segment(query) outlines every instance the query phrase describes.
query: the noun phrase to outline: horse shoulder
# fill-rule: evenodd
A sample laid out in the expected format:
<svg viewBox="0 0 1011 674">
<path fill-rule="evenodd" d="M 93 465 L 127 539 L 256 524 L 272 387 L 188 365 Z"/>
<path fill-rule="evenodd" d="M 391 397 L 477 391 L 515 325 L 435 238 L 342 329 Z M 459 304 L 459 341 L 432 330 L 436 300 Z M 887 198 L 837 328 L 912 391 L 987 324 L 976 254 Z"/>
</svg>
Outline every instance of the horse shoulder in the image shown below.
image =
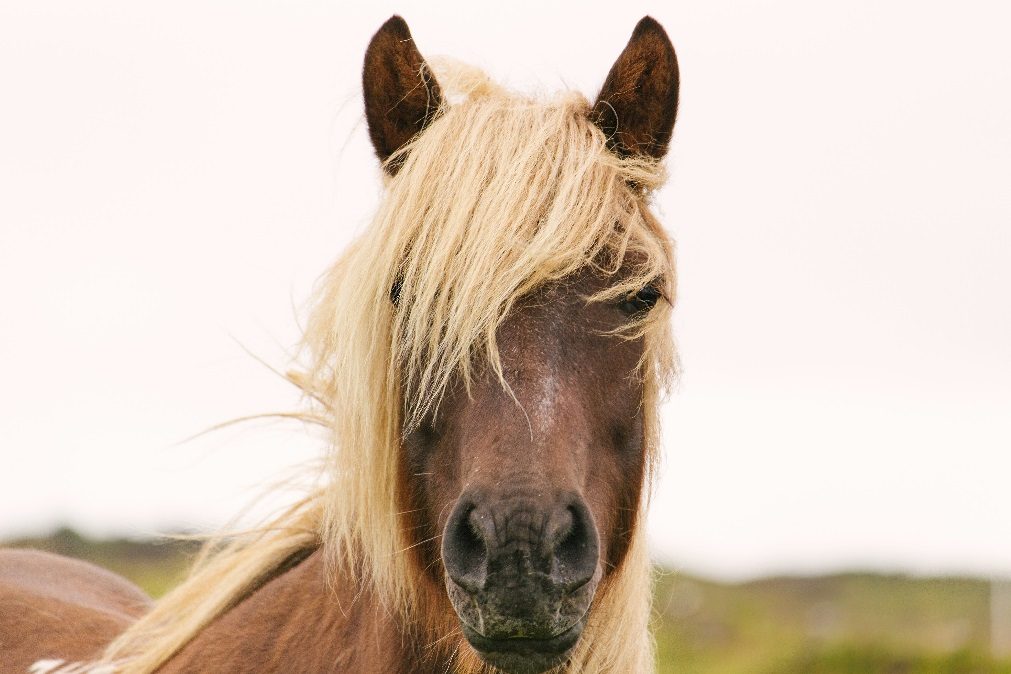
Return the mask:
<svg viewBox="0 0 1011 674">
<path fill-rule="evenodd" d="M 150 606 L 150 600 L 141 590 L 121 577 L 88 563 L 39 551 L 27 550 L 0 550 L 0 673 L 13 672 L 25 673 L 33 663 L 43 659 L 78 661 L 96 657 L 107 644 Z"/>
<path fill-rule="evenodd" d="M 393 629 L 387 612 L 379 606 L 368 590 L 328 581 L 321 552 L 316 552 L 291 569 L 271 579 L 236 606 L 210 624 L 159 670 L 159 674 L 236 673 L 254 671 L 263 673 L 316 674 L 347 672 L 390 674 L 400 671 L 402 639 Z"/>
</svg>

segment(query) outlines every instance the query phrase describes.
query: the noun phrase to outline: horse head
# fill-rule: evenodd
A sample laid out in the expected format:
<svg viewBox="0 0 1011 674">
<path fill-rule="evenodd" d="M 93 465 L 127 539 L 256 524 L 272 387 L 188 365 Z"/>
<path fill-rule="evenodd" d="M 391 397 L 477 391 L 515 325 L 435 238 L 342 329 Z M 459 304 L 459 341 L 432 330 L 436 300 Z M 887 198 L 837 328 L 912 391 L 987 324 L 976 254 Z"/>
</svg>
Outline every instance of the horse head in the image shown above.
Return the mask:
<svg viewBox="0 0 1011 674">
<path fill-rule="evenodd" d="M 669 143 L 677 106 L 678 72 L 674 50 L 659 23 L 643 18 L 611 70 L 594 105 L 570 105 L 553 114 L 572 117 L 553 126 L 535 115 L 515 120 L 503 108 L 522 108 L 522 100 L 473 112 L 488 117 L 477 131 L 462 122 L 454 129 L 440 127 L 448 104 L 436 75 L 418 51 L 403 20 L 394 16 L 374 36 L 366 54 L 363 82 L 369 132 L 391 186 L 415 196 L 402 198 L 400 216 L 414 232 L 401 237 L 387 278 L 392 325 L 390 337 L 402 406 L 398 500 L 407 517 L 404 530 L 418 567 L 453 609 L 461 632 L 481 660 L 509 673 L 543 672 L 570 659 L 593 616 L 598 597 L 625 563 L 639 523 L 655 442 L 657 380 L 670 359 L 665 317 L 673 298 L 674 278 L 665 238 L 644 206 L 644 193 Z M 445 190 L 452 201 L 455 186 L 468 213 L 461 215 L 440 201 L 445 217 L 429 217 L 434 207 L 415 209 L 408 201 L 427 190 Z M 484 140 L 497 134 L 542 134 L 546 156 L 522 156 L 539 148 L 522 142 L 515 158 Z M 552 163 L 575 167 L 602 164 L 614 169 L 600 176 L 552 174 Z M 463 174 L 432 154 L 482 153 Z M 579 195 L 565 192 L 586 189 L 586 214 Z M 499 198 L 507 190 L 532 193 Z M 470 84 L 471 93 L 489 84 Z"/>
</svg>

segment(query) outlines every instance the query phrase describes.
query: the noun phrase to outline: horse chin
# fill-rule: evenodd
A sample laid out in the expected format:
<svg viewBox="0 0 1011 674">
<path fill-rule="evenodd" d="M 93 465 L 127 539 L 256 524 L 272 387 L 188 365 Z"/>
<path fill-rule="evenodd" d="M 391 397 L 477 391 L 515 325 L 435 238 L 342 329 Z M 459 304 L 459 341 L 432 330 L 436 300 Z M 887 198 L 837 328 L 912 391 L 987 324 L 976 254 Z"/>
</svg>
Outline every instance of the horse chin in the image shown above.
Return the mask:
<svg viewBox="0 0 1011 674">
<path fill-rule="evenodd" d="M 541 674 L 565 662 L 581 635 L 586 622 L 584 617 L 567 630 L 553 637 L 545 639 L 523 638 L 489 639 L 463 623 L 462 630 L 468 642 L 484 662 L 507 674 Z"/>
<path fill-rule="evenodd" d="M 507 590 L 469 592 L 446 577 L 448 595 L 459 620 L 463 635 L 482 660 L 504 674 L 540 674 L 566 662 L 581 637 L 587 621 L 588 611 L 597 582 L 591 582 L 570 591 L 534 591 L 532 587 L 512 587 Z M 525 580 L 532 582 L 533 575 Z"/>
</svg>

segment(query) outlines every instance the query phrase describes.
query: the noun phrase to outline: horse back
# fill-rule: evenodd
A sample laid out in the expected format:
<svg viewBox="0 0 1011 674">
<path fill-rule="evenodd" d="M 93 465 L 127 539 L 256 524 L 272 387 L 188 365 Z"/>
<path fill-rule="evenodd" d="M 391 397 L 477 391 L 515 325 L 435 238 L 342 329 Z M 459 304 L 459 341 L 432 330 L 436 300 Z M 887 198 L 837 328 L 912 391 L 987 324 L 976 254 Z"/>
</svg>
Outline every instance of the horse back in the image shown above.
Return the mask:
<svg viewBox="0 0 1011 674">
<path fill-rule="evenodd" d="M 150 600 L 141 590 L 121 577 L 86 562 L 32 550 L 0 550 L 0 674 L 27 672 L 31 665 L 42 659 L 76 662 L 94 659 L 110 641 L 150 607 Z"/>
</svg>

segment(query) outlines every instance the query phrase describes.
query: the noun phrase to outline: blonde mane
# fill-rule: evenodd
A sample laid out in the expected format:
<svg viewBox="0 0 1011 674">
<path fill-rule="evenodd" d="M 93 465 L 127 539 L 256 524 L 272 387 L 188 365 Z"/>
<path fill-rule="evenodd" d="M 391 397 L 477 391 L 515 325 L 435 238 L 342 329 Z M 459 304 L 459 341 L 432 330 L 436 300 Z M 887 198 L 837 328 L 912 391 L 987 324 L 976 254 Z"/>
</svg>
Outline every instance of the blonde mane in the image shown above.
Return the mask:
<svg viewBox="0 0 1011 674">
<path fill-rule="evenodd" d="M 289 376 L 307 395 L 304 416 L 328 427 L 330 435 L 323 485 L 262 529 L 209 552 L 186 581 L 107 648 L 104 661 L 122 663 L 119 671 L 130 674 L 154 672 L 215 618 L 245 598 L 296 553 L 322 546 L 333 582 L 369 583 L 384 604 L 410 621 L 423 594 L 398 501 L 398 453 L 403 430 L 436 408 L 451 377 L 468 380 L 474 355 L 484 357 L 501 376 L 495 332 L 517 300 L 535 288 L 592 265 L 615 279 L 609 289 L 586 300 L 599 301 L 627 295 L 649 283 L 658 284 L 668 301 L 618 337 L 642 337 L 647 349 L 639 370 L 645 384 L 644 413 L 648 476 L 653 474 L 659 447 L 657 404 L 677 365 L 668 320 L 676 283 L 670 243 L 648 209 L 648 197 L 664 178 L 658 163 L 641 159 L 621 159 L 608 150 L 604 133 L 589 120 L 587 99 L 570 92 L 545 102 L 508 92 L 474 69 L 446 63 L 435 70 L 449 101 L 429 127 L 389 161 L 404 161 L 396 176 L 387 180 L 383 201 L 370 227 L 321 279 L 304 336 L 302 367 Z M 626 560 L 600 585 L 585 632 L 565 672 L 653 672 L 653 654 L 649 632 L 651 570 L 640 516 Z M 453 663 L 459 674 L 486 671 L 472 652 Z M 400 294 L 396 305 L 389 300 L 394 286 Z"/>
</svg>

